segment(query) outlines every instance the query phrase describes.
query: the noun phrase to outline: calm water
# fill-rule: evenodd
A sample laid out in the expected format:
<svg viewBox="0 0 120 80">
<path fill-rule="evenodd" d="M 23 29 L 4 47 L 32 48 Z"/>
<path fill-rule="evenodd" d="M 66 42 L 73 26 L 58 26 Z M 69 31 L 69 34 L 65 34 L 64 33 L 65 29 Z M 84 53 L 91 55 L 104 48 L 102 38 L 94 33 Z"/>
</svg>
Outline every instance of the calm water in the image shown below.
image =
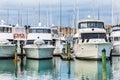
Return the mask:
<svg viewBox="0 0 120 80">
<path fill-rule="evenodd" d="M 25 57 L 22 62 L 21 59 L 18 63 L 14 63 L 13 59 L 1 60 L 0 61 L 0 80 L 102 80 L 102 62 L 100 61 L 87 61 L 83 60 L 65 61 L 61 60 L 59 57 L 55 57 L 51 60 L 33 60 L 27 59 L 26 61 Z M 113 56 L 112 61 L 107 61 L 107 66 L 106 64 L 107 69 L 107 73 L 106 71 L 107 76 L 107 80 L 120 80 L 120 57 L 114 57 Z"/>
</svg>

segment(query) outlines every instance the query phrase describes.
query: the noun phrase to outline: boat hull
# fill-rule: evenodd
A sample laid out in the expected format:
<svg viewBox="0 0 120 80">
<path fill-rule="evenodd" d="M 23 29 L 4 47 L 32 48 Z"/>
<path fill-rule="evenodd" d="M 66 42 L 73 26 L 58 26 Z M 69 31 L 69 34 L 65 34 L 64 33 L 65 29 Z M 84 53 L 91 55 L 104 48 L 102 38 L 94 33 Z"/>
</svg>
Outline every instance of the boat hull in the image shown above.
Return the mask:
<svg viewBox="0 0 120 80">
<path fill-rule="evenodd" d="M 54 48 L 55 47 L 50 46 L 52 47 L 49 46 L 48 48 L 48 46 L 44 47 L 40 46 L 42 47 L 36 47 L 32 46 L 34 47 L 24 47 L 24 48 L 26 55 L 27 58 L 36 59 L 51 59 L 52 57 L 53 52 Z"/>
<path fill-rule="evenodd" d="M 115 55 L 120 55 L 120 42 L 118 41 L 114 42 L 113 43 L 113 51 L 112 55 L 114 56 Z"/>
<path fill-rule="evenodd" d="M 0 56 L 1 58 L 5 58 L 14 57 L 15 50 L 15 46 L 13 45 L 0 45 Z"/>
<path fill-rule="evenodd" d="M 111 53 L 112 48 L 112 44 L 110 43 L 91 43 L 93 44 L 89 43 L 88 44 L 86 43 L 81 43 L 83 44 L 79 44 L 77 48 L 77 53 L 75 54 L 76 56 L 76 58 L 83 59 L 101 59 L 102 57 L 102 50 L 105 49 L 106 51 L 106 58 L 109 58 Z"/>
</svg>

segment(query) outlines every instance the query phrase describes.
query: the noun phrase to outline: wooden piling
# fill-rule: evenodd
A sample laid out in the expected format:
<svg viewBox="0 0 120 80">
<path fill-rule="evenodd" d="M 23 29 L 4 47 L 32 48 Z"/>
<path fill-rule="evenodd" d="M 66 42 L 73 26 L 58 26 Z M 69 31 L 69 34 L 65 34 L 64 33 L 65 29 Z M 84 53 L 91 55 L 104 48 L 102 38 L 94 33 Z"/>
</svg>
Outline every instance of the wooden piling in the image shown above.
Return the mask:
<svg viewBox="0 0 120 80">
<path fill-rule="evenodd" d="M 71 51 L 70 50 L 70 43 L 67 42 L 67 48 L 68 60 L 70 60 L 71 56 L 70 55 Z"/>
<path fill-rule="evenodd" d="M 106 50 L 104 48 L 102 51 L 102 80 L 107 80 L 106 67 Z"/>
<path fill-rule="evenodd" d="M 71 63 L 72 62 L 68 61 L 68 74 L 72 73 L 71 72 L 70 67 L 71 69 Z"/>
<path fill-rule="evenodd" d="M 23 43 L 21 43 L 20 46 L 21 52 L 21 56 L 23 56 Z"/>
<path fill-rule="evenodd" d="M 14 63 L 18 62 L 20 60 L 16 57 L 18 57 L 17 54 L 17 44 L 15 44 L 16 47 L 15 48 L 14 59 Z"/>
</svg>

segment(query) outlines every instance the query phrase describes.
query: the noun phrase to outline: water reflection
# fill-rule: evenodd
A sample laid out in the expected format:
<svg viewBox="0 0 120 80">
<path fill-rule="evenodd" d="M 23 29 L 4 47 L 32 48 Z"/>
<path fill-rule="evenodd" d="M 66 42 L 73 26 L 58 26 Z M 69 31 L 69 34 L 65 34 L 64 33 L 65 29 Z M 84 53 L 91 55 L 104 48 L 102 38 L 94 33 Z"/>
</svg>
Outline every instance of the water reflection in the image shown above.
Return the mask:
<svg viewBox="0 0 120 80">
<path fill-rule="evenodd" d="M 112 80 L 119 80 L 120 78 L 120 57 L 112 57 L 112 71 L 113 77 L 112 75 Z"/>
<path fill-rule="evenodd" d="M 13 76 L 14 72 L 14 64 L 13 59 L 8 59 L 6 60 L 0 60 L 0 80 L 13 80 L 13 77 L 10 76 Z"/>
<path fill-rule="evenodd" d="M 79 60 L 75 60 L 74 65 L 74 71 L 75 75 L 74 73 L 75 80 L 102 80 L 102 61 L 91 61 Z M 109 80 L 111 77 L 111 72 L 112 72 L 111 68 L 110 61 L 108 61 L 106 62 L 107 74 L 107 79 Z"/>
<path fill-rule="evenodd" d="M 32 79 L 32 80 L 36 79 L 34 80 L 38 79 L 36 80 L 40 79 L 45 80 L 49 79 L 52 80 L 52 74 L 53 66 L 52 59 L 48 60 L 32 60 L 28 59 L 26 62 L 27 78 L 28 79 Z"/>
<path fill-rule="evenodd" d="M 74 61 L 66 61 L 59 59 L 61 58 L 56 57 L 53 59 L 54 67 L 54 79 L 52 80 L 74 80 L 74 75 L 73 70 L 74 72 L 73 65 Z"/>
<path fill-rule="evenodd" d="M 26 63 L 26 70 L 29 71 L 34 71 L 39 73 L 42 72 L 50 72 L 51 71 L 53 66 L 51 58 L 50 60 L 27 60 Z"/>
<path fill-rule="evenodd" d="M 0 60 L 0 80 L 102 80 L 102 61 L 91 61 L 79 60 L 75 59 L 74 61 L 65 61 L 58 57 L 54 57 L 53 59 L 49 60 L 31 60 L 29 59 L 27 60 L 24 58 L 19 61 L 20 62 L 14 63 L 13 59 L 5 60 Z M 107 80 L 119 80 L 120 78 L 120 57 L 114 57 L 113 56 L 112 61 L 108 61 L 107 60 L 106 65 L 107 73 L 106 71 L 107 76 Z"/>
<path fill-rule="evenodd" d="M 8 59 L 10 60 L 6 59 L 8 60 L 0 60 L 0 73 L 7 73 L 5 72 L 10 73 L 14 73 L 14 64 L 13 59 Z"/>
</svg>

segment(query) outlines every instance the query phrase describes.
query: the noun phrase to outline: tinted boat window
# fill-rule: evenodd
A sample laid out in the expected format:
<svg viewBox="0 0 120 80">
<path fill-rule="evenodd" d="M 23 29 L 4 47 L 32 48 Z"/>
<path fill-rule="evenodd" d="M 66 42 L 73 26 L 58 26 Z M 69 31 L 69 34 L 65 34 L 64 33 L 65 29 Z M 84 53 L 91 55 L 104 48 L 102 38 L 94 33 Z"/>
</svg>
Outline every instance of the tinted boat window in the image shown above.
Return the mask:
<svg viewBox="0 0 120 80">
<path fill-rule="evenodd" d="M 104 28 L 104 23 L 102 22 L 82 22 L 78 24 L 78 28 L 80 29 L 85 28 Z"/>
<path fill-rule="evenodd" d="M 58 31 L 56 30 L 52 30 L 52 31 L 54 34 L 58 34 Z"/>
<path fill-rule="evenodd" d="M 29 32 L 32 33 L 36 33 L 36 29 L 30 29 Z"/>
<path fill-rule="evenodd" d="M 4 31 L 2 27 L 0 27 L 0 32 L 3 32 Z"/>
<path fill-rule="evenodd" d="M 43 32 L 46 33 L 51 33 L 51 30 L 49 29 L 43 29 Z"/>
<path fill-rule="evenodd" d="M 5 33 L 11 33 L 12 32 L 12 28 L 6 27 L 0 27 L 0 32 Z"/>
<path fill-rule="evenodd" d="M 43 33 L 43 30 L 42 29 L 38 29 L 37 31 L 36 29 L 36 33 Z"/>
<path fill-rule="evenodd" d="M 49 29 L 30 29 L 30 33 L 51 33 L 51 30 Z"/>
<path fill-rule="evenodd" d="M 104 33 L 82 33 L 81 36 L 82 39 L 87 39 L 100 38 L 105 38 L 106 36 L 106 34 Z"/>
</svg>

